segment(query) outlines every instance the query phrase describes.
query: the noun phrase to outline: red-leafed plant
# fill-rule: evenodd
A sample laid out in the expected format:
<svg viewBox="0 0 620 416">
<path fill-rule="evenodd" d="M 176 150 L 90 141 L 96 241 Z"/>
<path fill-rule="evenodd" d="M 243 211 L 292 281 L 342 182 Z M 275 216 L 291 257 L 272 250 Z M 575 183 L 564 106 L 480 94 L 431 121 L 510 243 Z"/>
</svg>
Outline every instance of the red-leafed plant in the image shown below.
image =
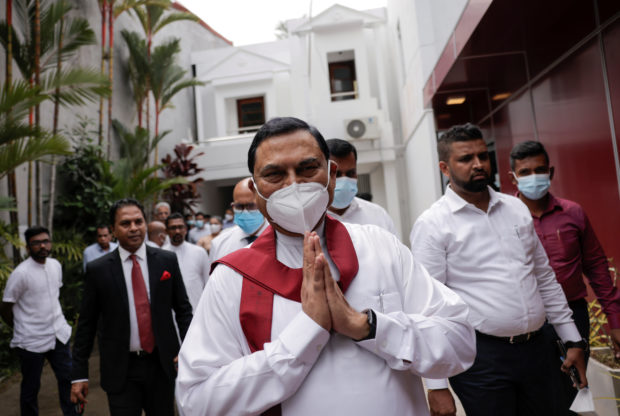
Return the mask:
<svg viewBox="0 0 620 416">
<path fill-rule="evenodd" d="M 195 159 L 205 154 L 202 152 L 189 156 L 195 146 L 182 143 L 176 145 L 174 149 L 175 158 L 168 154 L 162 159 L 164 176 L 168 179 L 180 177 L 194 177 L 204 170 L 195 163 Z M 164 198 L 171 206 L 171 212 L 183 212 L 186 210 L 193 211 L 192 206 L 197 204 L 197 201 L 200 196 L 197 191 L 197 187 L 204 179 L 197 177 L 187 183 L 172 185 L 164 194 Z"/>
</svg>

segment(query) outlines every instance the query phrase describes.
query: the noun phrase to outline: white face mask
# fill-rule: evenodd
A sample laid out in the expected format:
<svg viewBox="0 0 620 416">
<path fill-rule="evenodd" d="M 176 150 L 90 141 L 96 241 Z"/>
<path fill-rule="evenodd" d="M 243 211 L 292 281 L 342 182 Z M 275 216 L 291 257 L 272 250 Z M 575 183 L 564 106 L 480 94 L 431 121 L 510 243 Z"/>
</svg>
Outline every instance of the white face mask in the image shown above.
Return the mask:
<svg viewBox="0 0 620 416">
<path fill-rule="evenodd" d="M 329 194 L 327 190 L 330 178 L 329 174 L 331 161 L 328 162 L 328 180 L 326 185 L 324 186 L 317 182 L 299 183 L 294 183 L 271 194 L 269 198 L 265 198 L 258 190 L 258 187 L 254 184 L 258 194 L 262 198 L 267 201 L 266 209 L 273 222 L 289 232 L 302 234 L 306 231 L 310 231 L 314 229 L 326 211 L 329 200 Z"/>
<path fill-rule="evenodd" d="M 222 227 L 220 224 L 210 224 L 210 228 L 212 233 L 216 233 L 220 231 Z"/>
</svg>

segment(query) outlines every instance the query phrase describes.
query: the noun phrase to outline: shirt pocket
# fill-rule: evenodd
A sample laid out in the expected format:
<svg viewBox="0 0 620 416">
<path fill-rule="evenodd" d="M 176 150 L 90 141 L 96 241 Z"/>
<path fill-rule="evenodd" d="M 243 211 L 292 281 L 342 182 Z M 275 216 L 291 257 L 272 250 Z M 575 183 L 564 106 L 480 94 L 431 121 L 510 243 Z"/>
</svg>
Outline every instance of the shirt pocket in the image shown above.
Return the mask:
<svg viewBox="0 0 620 416">
<path fill-rule="evenodd" d="M 403 311 L 403 306 L 401 297 L 398 292 L 391 292 L 381 291 L 378 295 L 372 296 L 371 302 L 372 304 L 370 308 L 378 312 L 386 314 L 393 312 L 399 311 Z"/>
<path fill-rule="evenodd" d="M 527 225 L 514 225 L 514 233 L 516 238 L 518 242 L 516 249 L 517 253 L 524 263 L 528 263 L 533 257 L 538 237 L 535 233 L 533 226 Z"/>
</svg>

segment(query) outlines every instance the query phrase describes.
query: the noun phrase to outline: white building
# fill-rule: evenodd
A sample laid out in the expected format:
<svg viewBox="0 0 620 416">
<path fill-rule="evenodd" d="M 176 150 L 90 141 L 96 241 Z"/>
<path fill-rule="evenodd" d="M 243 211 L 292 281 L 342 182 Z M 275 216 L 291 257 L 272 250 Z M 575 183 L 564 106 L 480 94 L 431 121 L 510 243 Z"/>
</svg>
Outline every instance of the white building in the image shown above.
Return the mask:
<svg viewBox="0 0 620 416">
<path fill-rule="evenodd" d="M 207 84 L 196 90 L 197 131 L 201 150 L 206 154 L 200 161 L 205 182 L 201 190 L 204 210 L 214 214 L 222 212 L 231 200 L 233 184 L 249 174 L 246 163 L 248 149 L 255 130 L 268 119 L 278 116 L 295 116 L 315 125 L 327 139 L 336 137 L 350 140 L 358 150 L 359 191 L 372 193 L 373 201 L 386 208 L 402 235 L 407 235 L 409 226 L 406 190 L 402 185 L 405 173 L 400 128 L 399 100 L 393 73 L 392 53 L 390 49 L 385 8 L 357 11 L 337 4 L 316 16 L 288 21 L 289 38 L 275 42 L 197 52 L 192 56 L 197 78 Z"/>
</svg>

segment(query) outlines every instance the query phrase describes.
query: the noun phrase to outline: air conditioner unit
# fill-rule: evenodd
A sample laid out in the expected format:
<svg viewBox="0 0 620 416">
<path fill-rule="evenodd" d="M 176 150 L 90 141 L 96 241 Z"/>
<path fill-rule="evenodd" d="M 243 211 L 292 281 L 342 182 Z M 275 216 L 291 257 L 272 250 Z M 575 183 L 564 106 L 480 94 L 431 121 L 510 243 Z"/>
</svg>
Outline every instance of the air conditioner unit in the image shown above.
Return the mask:
<svg viewBox="0 0 620 416">
<path fill-rule="evenodd" d="M 366 117 L 344 120 L 345 130 L 349 139 L 376 139 L 380 137 L 380 130 L 377 116 L 373 116 L 371 117 Z"/>
</svg>

